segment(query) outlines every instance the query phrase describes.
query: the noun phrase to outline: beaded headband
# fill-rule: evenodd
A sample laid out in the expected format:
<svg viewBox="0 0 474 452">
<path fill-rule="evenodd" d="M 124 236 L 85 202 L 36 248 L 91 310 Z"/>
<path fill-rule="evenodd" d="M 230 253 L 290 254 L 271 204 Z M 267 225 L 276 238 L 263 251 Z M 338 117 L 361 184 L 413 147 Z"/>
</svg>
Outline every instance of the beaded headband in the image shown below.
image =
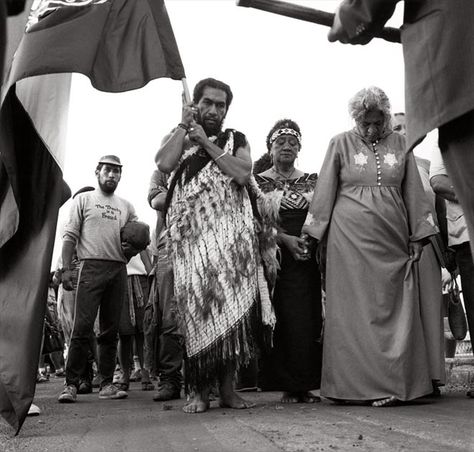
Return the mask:
<svg viewBox="0 0 474 452">
<path fill-rule="evenodd" d="M 283 128 L 275 131 L 271 136 L 269 142 L 271 144 L 279 137 L 283 135 L 291 135 L 297 138 L 299 145 L 301 145 L 301 134 L 295 130 L 291 128 Z"/>
</svg>

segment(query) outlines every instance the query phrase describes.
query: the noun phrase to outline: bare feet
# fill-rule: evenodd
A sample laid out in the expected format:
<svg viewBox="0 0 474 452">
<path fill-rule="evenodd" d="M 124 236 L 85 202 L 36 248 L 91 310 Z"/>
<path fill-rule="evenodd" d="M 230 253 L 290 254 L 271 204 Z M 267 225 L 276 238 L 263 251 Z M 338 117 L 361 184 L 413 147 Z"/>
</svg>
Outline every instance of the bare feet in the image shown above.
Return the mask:
<svg viewBox="0 0 474 452">
<path fill-rule="evenodd" d="M 319 396 L 315 395 L 309 391 L 307 391 L 299 394 L 299 402 L 302 403 L 310 403 L 321 402 L 321 400 Z"/>
<path fill-rule="evenodd" d="M 298 393 L 290 392 L 285 392 L 287 391 L 283 392 L 282 396 L 280 400 L 282 404 L 298 403 L 299 401 L 299 395 Z"/>
<path fill-rule="evenodd" d="M 301 391 L 303 392 L 297 391 L 299 392 L 283 392 L 281 399 L 281 403 L 313 403 L 321 401 L 320 397 L 317 396 L 308 391 Z"/>
<path fill-rule="evenodd" d="M 185 413 L 193 414 L 206 412 L 210 406 L 208 395 L 204 395 L 198 392 L 191 401 L 182 408 Z"/>
<path fill-rule="evenodd" d="M 219 395 L 220 399 L 219 404 L 221 408 L 244 409 L 251 408 L 256 405 L 243 399 L 234 391 L 233 378 L 235 368 L 233 364 L 228 364 L 227 367 L 220 380 L 219 391 Z"/>
<path fill-rule="evenodd" d="M 373 400 L 372 406 L 375 407 L 388 407 L 398 405 L 400 402 L 396 397 L 392 396 L 386 398 L 374 401 Z"/>
<path fill-rule="evenodd" d="M 233 391 L 230 393 L 223 394 L 222 391 L 220 395 L 219 405 L 221 408 L 244 409 L 255 407 L 255 404 L 247 401 L 242 398 Z"/>
</svg>

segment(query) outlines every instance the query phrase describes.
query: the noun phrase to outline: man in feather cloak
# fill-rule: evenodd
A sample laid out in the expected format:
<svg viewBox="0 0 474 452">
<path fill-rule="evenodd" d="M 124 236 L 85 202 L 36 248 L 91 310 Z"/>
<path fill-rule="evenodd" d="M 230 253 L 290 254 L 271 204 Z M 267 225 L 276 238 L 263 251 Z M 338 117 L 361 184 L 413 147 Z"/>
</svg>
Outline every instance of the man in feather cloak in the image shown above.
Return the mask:
<svg viewBox="0 0 474 452">
<path fill-rule="evenodd" d="M 186 351 L 185 368 L 185 386 L 187 392 L 191 391 L 195 394 L 183 410 L 188 413 L 205 412 L 209 407 L 209 389 L 217 380 L 220 406 L 239 409 L 253 406 L 235 393 L 233 384 L 236 371 L 249 362 L 255 351 L 255 313 L 266 325 L 274 326 L 274 316 L 270 301 L 267 280 L 274 280 L 276 271 L 274 230 L 267 221 L 261 221 L 262 211 L 265 216 L 264 198 L 260 195 L 251 175 L 252 164 L 249 145 L 244 134 L 232 129 L 222 130 L 222 125 L 233 97 L 230 87 L 221 81 L 209 78 L 199 82 L 194 89 L 193 102 L 184 104 L 181 123 L 164 139 L 155 157 L 159 170 L 171 174 L 166 206 L 167 235 L 173 264 L 175 295 L 184 331 Z"/>
</svg>

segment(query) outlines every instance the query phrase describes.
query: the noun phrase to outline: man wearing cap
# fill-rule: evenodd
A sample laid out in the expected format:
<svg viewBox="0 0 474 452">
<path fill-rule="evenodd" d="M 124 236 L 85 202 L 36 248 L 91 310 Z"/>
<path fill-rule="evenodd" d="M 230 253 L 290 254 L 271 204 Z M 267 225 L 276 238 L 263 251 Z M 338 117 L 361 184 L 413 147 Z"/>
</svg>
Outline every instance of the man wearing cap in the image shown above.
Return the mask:
<svg viewBox="0 0 474 452">
<path fill-rule="evenodd" d="M 72 258 L 75 248 L 81 264 L 76 292 L 76 303 L 74 324 L 66 367 L 66 387 L 57 399 L 62 403 L 75 402 L 81 376 L 86 366 L 89 341 L 97 314 L 100 306 L 100 333 L 98 337 L 98 369 L 101 380 L 99 398 L 106 399 L 121 399 L 127 397 L 127 392 L 120 390 L 112 384 L 113 374 L 115 368 L 119 321 L 127 282 L 126 257 L 121 243 L 120 230 L 128 221 L 137 220 L 134 208 L 131 203 L 114 194 L 121 177 L 122 165 L 119 158 L 113 155 L 106 155 L 100 159 L 95 171 L 99 187 L 92 191 L 80 194 L 74 199 L 69 218 L 64 230 L 62 254 L 63 265 L 62 274 L 63 289 L 69 290 L 73 288 L 71 282 Z"/>
</svg>

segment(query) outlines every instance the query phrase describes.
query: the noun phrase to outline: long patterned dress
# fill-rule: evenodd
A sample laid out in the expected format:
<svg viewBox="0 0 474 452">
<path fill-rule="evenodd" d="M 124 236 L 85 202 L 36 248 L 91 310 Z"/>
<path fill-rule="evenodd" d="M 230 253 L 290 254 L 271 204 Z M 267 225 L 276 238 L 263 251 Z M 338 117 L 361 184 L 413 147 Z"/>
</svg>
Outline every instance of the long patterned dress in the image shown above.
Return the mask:
<svg viewBox="0 0 474 452">
<path fill-rule="evenodd" d="M 281 390 L 289 392 L 301 392 L 319 388 L 321 376 L 321 329 L 322 325 L 321 310 L 321 283 L 319 271 L 314 254 L 309 261 L 296 261 L 285 247 L 281 247 L 281 261 L 273 299 L 277 322 L 274 334 L 273 349 L 262 359 L 261 385 L 264 390 Z M 317 178 L 317 174 L 306 174 L 285 183 L 260 175 L 254 176 L 262 191 L 278 203 L 280 226 L 285 233 L 295 236 L 300 236 L 302 227 L 305 221 Z"/>
<path fill-rule="evenodd" d="M 427 394 L 432 391 L 425 341 L 421 324 L 416 268 L 409 256 L 409 241 L 419 240 L 434 234 L 433 221 L 412 153 L 406 153 L 404 137 L 396 133 L 390 133 L 376 143 L 366 142 L 355 130 L 339 134 L 331 140 L 319 178 L 304 230 L 319 240 L 327 236 L 326 320 L 325 325 L 321 394 L 329 398 L 349 400 L 371 400 L 394 396 L 404 402 Z"/>
</svg>

